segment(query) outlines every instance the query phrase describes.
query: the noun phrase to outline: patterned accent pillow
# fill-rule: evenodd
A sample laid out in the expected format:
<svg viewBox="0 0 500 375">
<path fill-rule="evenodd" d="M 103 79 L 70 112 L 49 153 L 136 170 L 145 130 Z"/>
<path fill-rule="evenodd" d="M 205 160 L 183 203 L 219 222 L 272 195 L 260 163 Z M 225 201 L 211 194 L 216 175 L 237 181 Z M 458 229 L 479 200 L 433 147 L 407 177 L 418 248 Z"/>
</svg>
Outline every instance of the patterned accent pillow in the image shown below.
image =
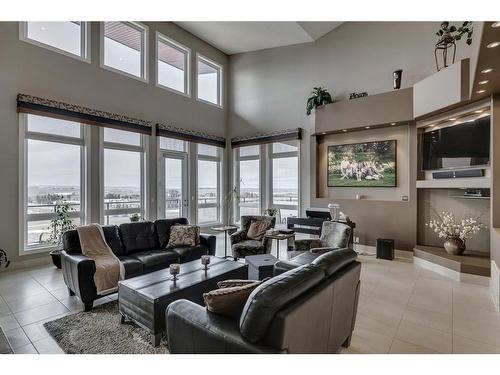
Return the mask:
<svg viewBox="0 0 500 375">
<path fill-rule="evenodd" d="M 200 227 L 193 225 L 173 225 L 171 228 L 169 241 L 167 245 L 167 248 L 182 246 L 191 246 L 193 247 L 198 245 L 200 240 L 199 239 Z"/>
<path fill-rule="evenodd" d="M 226 287 L 208 292 L 203 294 L 203 299 L 208 311 L 217 314 L 235 318 L 239 318 L 247 300 L 253 290 L 259 286 L 262 282 L 259 281 L 241 286 Z"/>
<path fill-rule="evenodd" d="M 249 227 L 247 234 L 246 233 L 247 238 L 259 241 L 263 238 L 267 230 L 271 228 L 271 223 L 267 221 L 261 220 L 254 220 L 256 221 L 252 221 Z"/>
<path fill-rule="evenodd" d="M 242 286 L 255 283 L 259 283 L 261 281 L 257 280 L 252 280 L 232 279 L 228 279 L 230 280 L 219 281 L 217 284 L 218 288 L 226 288 L 233 287 Z"/>
</svg>

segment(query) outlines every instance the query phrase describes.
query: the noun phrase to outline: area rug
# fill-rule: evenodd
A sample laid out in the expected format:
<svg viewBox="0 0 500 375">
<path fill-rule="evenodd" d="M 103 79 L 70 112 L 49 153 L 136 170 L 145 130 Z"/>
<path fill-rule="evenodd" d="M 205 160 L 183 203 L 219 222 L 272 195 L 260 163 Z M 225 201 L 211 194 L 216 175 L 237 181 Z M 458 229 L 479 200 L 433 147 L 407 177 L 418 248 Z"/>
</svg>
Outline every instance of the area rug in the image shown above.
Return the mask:
<svg viewBox="0 0 500 375">
<path fill-rule="evenodd" d="M 168 350 L 163 339 L 158 347 L 153 347 L 150 342 L 150 334 L 142 328 L 130 322 L 120 325 L 120 317 L 117 300 L 96 307 L 89 312 L 81 312 L 70 315 L 45 323 L 44 326 L 50 335 L 58 344 L 63 351 L 68 354 L 166 354 Z"/>
</svg>

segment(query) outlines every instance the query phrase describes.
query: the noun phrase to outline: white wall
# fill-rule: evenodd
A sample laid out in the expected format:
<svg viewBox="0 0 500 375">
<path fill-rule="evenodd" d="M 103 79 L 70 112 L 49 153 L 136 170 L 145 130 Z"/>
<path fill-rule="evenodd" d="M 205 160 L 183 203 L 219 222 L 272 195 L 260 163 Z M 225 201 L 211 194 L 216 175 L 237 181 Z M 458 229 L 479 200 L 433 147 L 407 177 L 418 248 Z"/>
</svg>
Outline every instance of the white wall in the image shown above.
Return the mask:
<svg viewBox="0 0 500 375">
<path fill-rule="evenodd" d="M 170 22 L 145 22 L 149 27 L 149 83 L 144 83 L 99 67 L 99 23 L 91 23 L 91 64 L 80 61 L 19 40 L 18 22 L 0 22 L 0 148 L 2 157 L 0 159 L 1 180 L 0 187 L 0 205 L 2 212 L 0 219 L 0 248 L 6 250 L 11 260 L 15 261 L 19 259 L 18 228 L 18 170 L 19 158 L 18 141 L 19 137 L 16 107 L 16 94 L 23 93 L 45 97 L 156 122 L 164 122 L 187 129 L 204 131 L 215 135 L 226 136 L 227 105 L 222 109 L 197 101 L 195 97 L 189 98 L 155 87 L 154 35 L 157 30 L 192 49 L 191 83 L 195 83 L 195 61 L 196 51 L 226 67 L 228 63 L 228 56 Z M 154 138 L 151 143 L 150 176 L 151 195 L 156 197 L 156 156 Z M 98 166 L 96 156 L 93 155 L 92 167 Z M 96 182 L 92 181 L 94 190 L 98 189 Z M 32 255 L 21 257 L 27 260 Z M 95 212 L 98 206 L 92 204 Z"/>
</svg>

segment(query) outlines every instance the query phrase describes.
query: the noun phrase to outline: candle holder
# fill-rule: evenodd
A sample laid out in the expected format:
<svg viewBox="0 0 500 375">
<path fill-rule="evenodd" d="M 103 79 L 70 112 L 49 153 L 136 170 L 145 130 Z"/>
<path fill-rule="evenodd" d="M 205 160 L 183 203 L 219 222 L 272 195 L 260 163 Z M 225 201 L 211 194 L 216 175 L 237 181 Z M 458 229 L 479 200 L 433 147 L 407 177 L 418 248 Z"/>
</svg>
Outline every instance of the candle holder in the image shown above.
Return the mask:
<svg viewBox="0 0 500 375">
<path fill-rule="evenodd" d="M 203 268 L 206 272 L 209 268 L 210 260 L 210 256 L 208 255 L 202 255 L 201 258 L 201 263 L 203 266 Z"/>
<path fill-rule="evenodd" d="M 178 278 L 177 276 L 180 272 L 180 264 L 174 263 L 175 264 L 171 264 L 169 267 L 170 274 L 173 276 L 172 279 L 175 283 L 176 282 Z"/>
</svg>

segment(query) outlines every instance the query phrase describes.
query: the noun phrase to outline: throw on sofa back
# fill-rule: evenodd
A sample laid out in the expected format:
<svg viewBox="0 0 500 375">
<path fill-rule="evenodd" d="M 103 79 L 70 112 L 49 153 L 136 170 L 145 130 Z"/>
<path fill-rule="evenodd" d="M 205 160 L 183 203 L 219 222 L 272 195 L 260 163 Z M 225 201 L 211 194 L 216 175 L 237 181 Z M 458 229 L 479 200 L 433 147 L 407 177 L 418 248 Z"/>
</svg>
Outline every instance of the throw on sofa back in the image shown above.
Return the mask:
<svg viewBox="0 0 500 375">
<path fill-rule="evenodd" d="M 118 226 L 114 225 L 109 225 L 107 226 L 102 226 L 102 227 L 106 242 L 111 249 L 115 255 L 120 256 L 125 255 L 122 242 L 120 235 Z M 82 254 L 79 237 L 77 230 L 71 230 L 64 233 L 62 237 L 63 248 L 67 253 L 72 254 Z"/>
</svg>

